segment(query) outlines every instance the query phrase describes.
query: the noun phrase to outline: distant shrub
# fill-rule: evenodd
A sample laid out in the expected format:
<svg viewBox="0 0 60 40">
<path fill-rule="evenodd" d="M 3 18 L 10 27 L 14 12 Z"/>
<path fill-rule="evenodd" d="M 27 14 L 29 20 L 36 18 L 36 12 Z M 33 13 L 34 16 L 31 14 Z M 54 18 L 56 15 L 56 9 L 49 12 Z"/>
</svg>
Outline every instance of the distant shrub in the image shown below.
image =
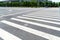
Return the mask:
<svg viewBox="0 0 60 40">
<path fill-rule="evenodd" d="M 60 7 L 60 2 L 57 3 L 53 2 L 38 2 L 40 3 L 36 2 L 26 2 L 28 1 L 24 2 L 25 1 L 21 2 L 0 2 L 0 6 L 3 7 L 7 7 L 5 6 L 10 7 Z"/>
</svg>

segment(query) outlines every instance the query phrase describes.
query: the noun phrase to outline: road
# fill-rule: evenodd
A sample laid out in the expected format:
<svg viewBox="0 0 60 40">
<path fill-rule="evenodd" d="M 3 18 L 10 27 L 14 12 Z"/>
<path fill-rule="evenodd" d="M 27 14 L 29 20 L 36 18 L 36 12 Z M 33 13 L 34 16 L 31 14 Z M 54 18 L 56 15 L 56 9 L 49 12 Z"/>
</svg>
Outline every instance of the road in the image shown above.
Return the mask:
<svg viewBox="0 0 60 40">
<path fill-rule="evenodd" d="M 2 8 L 0 9 L 1 11 L 0 13 L 4 13 L 5 14 L 1 14 L 0 19 L 0 40 L 60 40 L 60 26 L 59 13 L 59 8 Z M 2 11 L 3 9 L 5 11 Z"/>
</svg>

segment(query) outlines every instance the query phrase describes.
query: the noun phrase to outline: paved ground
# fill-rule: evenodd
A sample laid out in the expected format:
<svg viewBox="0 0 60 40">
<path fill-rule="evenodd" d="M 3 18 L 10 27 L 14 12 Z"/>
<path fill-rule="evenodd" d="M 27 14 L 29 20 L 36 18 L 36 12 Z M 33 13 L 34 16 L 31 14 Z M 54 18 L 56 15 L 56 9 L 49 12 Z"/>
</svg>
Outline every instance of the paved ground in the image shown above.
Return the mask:
<svg viewBox="0 0 60 40">
<path fill-rule="evenodd" d="M 0 11 L 1 9 L 0 15 L 1 15 L 0 18 L 0 40 L 60 40 L 60 26 L 59 13 L 59 8 L 1 8 Z M 1 14 L 1 13 L 2 13 L 3 14 Z"/>
</svg>

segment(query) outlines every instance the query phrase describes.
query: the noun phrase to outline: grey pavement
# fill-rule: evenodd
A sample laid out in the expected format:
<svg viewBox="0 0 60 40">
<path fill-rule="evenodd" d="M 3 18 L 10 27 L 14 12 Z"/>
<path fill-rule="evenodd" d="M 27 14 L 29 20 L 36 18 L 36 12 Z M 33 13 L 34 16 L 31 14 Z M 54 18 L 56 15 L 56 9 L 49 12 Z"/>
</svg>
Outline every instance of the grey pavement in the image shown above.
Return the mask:
<svg viewBox="0 0 60 40">
<path fill-rule="evenodd" d="M 22 40 L 53 40 L 52 36 L 51 39 L 45 38 L 43 37 L 44 35 L 43 36 L 40 36 L 33 34 L 26 31 L 25 31 L 2 22 L 1 21 L 5 20 L 20 25 L 24 26 L 24 27 L 32 28 L 32 29 L 38 30 L 38 31 L 44 32 L 44 33 L 47 33 L 51 35 L 53 35 L 60 38 L 60 31 L 44 27 L 35 24 L 32 24 L 33 23 L 43 24 L 43 25 L 53 26 L 53 27 L 60 28 L 60 25 L 58 24 L 51 23 L 50 22 L 48 23 L 48 22 L 44 22 L 44 21 L 29 20 L 31 19 L 19 18 L 17 16 L 21 16 L 21 17 L 28 17 L 28 18 L 39 19 L 39 20 L 46 20 L 47 21 L 57 22 L 57 23 L 60 23 L 60 21 L 58 21 L 59 20 L 59 8 L 7 8 L 7 9 L 4 8 L 3 9 L 1 8 L 0 10 L 1 10 L 1 12 L 0 13 L 5 13 L 1 15 L 3 17 L 0 18 L 0 28 L 3 29 L 6 31 L 22 39 Z M 21 20 L 24 20 L 23 22 L 22 21 L 16 21 L 16 20 L 13 20 L 11 18 L 21 19 Z M 44 19 L 43 18 L 51 18 L 51 19 L 57 19 L 57 21 L 56 20 Z M 32 22 L 32 23 L 27 23 L 27 22 L 24 22 L 24 21 Z M 9 15 L 13 13 L 13 15 Z M 43 17 L 43 18 L 39 18 L 39 17 Z M 9 12 L 8 10 L 10 10 Z M 23 12 L 22 14 L 21 12 Z M 2 10 L 4 10 L 2 11 Z M 16 13 L 18 13 L 16 14 Z M 36 18 L 36 17 L 38 17 Z M 26 11 L 26 12 L 25 12 Z M 5 15 L 6 15 L 6 16 Z M 49 37 L 49 36 L 48 37 Z M 8 38 L 8 37 L 7 37 Z M 55 39 L 54 40 L 55 40 Z M 57 39 L 56 40 L 57 40 Z"/>
<path fill-rule="evenodd" d="M 0 40 L 3 40 L 1 37 Z"/>
</svg>

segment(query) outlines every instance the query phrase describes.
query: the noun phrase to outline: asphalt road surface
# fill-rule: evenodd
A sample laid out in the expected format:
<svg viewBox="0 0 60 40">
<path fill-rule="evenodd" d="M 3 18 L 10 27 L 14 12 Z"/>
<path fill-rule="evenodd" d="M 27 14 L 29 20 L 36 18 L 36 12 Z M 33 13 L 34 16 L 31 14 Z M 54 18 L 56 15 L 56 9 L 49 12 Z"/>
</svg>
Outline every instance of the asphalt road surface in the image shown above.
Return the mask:
<svg viewBox="0 0 60 40">
<path fill-rule="evenodd" d="M 60 40 L 60 26 L 59 13 L 59 8 L 0 8 L 1 12 L 0 10 L 0 40 Z"/>
</svg>

